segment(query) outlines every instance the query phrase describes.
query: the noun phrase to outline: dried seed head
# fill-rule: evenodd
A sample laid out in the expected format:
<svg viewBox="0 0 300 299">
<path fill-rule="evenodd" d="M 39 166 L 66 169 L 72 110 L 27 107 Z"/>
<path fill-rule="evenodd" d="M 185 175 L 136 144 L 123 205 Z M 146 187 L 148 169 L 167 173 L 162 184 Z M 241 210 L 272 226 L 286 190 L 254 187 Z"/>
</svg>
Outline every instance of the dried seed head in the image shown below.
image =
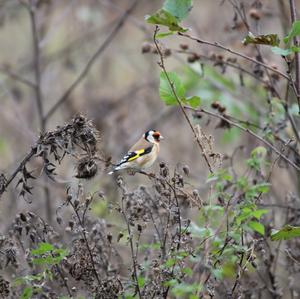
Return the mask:
<svg viewBox="0 0 300 299">
<path fill-rule="evenodd" d="M 123 232 L 120 232 L 117 239 L 117 241 L 118 243 L 123 236 L 124 236 Z"/>
<path fill-rule="evenodd" d="M 98 167 L 94 159 L 89 157 L 85 157 L 81 159 L 80 159 L 77 166 L 77 173 L 75 177 L 78 178 L 90 179 L 96 175 L 98 170 Z"/>
<path fill-rule="evenodd" d="M 59 216 L 57 216 L 56 219 L 57 222 L 60 226 L 62 223 L 62 218 Z"/>
<path fill-rule="evenodd" d="M 190 54 L 187 58 L 187 62 L 189 63 L 193 63 L 200 59 L 200 57 L 197 53 L 194 53 Z"/>
<path fill-rule="evenodd" d="M 21 215 L 19 215 L 21 220 L 24 222 L 27 222 L 27 220 L 26 216 L 22 213 L 19 214 Z"/>
</svg>

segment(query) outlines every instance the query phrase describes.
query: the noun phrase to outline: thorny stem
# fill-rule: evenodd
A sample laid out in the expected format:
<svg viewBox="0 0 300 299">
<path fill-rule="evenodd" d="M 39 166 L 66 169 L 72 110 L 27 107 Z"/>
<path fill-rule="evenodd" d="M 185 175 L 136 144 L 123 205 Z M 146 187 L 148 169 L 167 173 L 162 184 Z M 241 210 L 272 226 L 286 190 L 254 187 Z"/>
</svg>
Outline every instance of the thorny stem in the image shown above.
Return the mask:
<svg viewBox="0 0 300 299">
<path fill-rule="evenodd" d="M 93 270 L 95 276 L 99 285 L 101 284 L 101 282 L 96 269 L 93 254 L 88 241 L 87 238 L 86 234 L 85 227 L 81 218 L 76 207 L 74 205 L 71 200 L 67 202 L 72 206 L 72 207 L 74 211 L 79 223 L 81 227 L 81 232 L 89 254 Z"/>
<path fill-rule="evenodd" d="M 136 289 L 139 295 L 139 298 L 142 299 L 142 296 L 138 281 L 137 268 L 137 257 L 134 252 L 133 240 L 132 239 L 132 234 L 127 216 L 125 212 L 124 203 L 124 195 L 122 198 L 122 204 L 121 202 L 122 207 L 121 211 L 122 213 L 127 226 L 127 230 L 129 235 L 128 237 L 130 245 L 131 254 L 133 266 L 133 274 L 136 286 Z"/>
<path fill-rule="evenodd" d="M 36 153 L 36 147 L 33 147 L 30 152 L 26 155 L 19 165 L 9 178 L 7 179 L 4 190 L 8 189 L 7 188 L 14 179 L 19 172 L 22 171 L 22 170 L 25 165 Z M 0 194 L 0 198 L 1 196 L 3 194 Z"/>
<path fill-rule="evenodd" d="M 300 53 L 296 51 L 295 56 L 295 64 L 296 82 L 295 82 L 297 93 L 297 99 L 299 110 L 299 115 L 300 113 Z M 294 0 L 289 0 L 290 5 L 291 21 L 293 23 L 298 20 L 297 19 L 296 8 Z M 294 44 L 297 48 L 299 45 L 299 41 L 296 35 L 293 39 Z"/>
<path fill-rule="evenodd" d="M 51 117 L 64 102 L 68 100 L 70 95 L 86 76 L 93 65 L 97 59 L 104 51 L 110 44 L 114 38 L 123 26 L 125 21 L 134 9 L 138 3 L 140 1 L 136 0 L 131 4 L 131 5 L 124 13 L 120 18 L 115 27 L 112 31 L 93 55 L 88 61 L 86 65 L 77 78 L 69 87 L 61 97 L 48 112 L 43 119 L 47 120 Z"/>
<path fill-rule="evenodd" d="M 164 58 L 157 41 L 156 36 L 159 30 L 158 26 L 157 25 L 155 30 L 153 38 L 155 45 L 160 57 L 160 62 L 158 63 L 161 68 L 163 71 L 171 88 L 173 94 L 177 101 L 182 112 L 192 131 L 203 156 L 207 165 L 211 174 L 213 171 L 212 166 L 211 166 L 207 156 L 206 157 L 205 151 L 194 128 L 177 94 L 173 83 L 169 77 L 169 76 L 164 64 Z"/>
<path fill-rule="evenodd" d="M 234 122 L 228 118 L 224 116 L 207 110 L 202 108 L 198 109 L 195 109 L 188 106 L 184 106 L 185 109 L 188 109 L 197 112 L 204 113 L 213 117 L 218 118 L 230 124 L 231 125 L 236 127 L 245 132 L 246 132 L 262 142 L 272 150 L 279 156 L 292 166 L 298 171 L 300 171 L 300 167 L 297 165 L 280 151 L 280 150 L 273 146 L 271 143 L 264 139 L 248 128 L 245 128 L 237 123 Z"/>
</svg>

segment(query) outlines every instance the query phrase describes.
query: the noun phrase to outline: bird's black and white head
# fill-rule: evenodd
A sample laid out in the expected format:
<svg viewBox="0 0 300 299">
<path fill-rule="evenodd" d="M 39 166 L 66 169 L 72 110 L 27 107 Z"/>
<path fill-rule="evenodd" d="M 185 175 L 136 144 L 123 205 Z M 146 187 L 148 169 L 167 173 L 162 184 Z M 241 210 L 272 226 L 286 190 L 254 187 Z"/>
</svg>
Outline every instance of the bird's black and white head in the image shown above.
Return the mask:
<svg viewBox="0 0 300 299">
<path fill-rule="evenodd" d="M 145 132 L 143 136 L 148 142 L 153 143 L 159 143 L 163 138 L 163 137 L 160 133 L 159 131 L 154 130 L 150 130 L 146 132 Z"/>
</svg>

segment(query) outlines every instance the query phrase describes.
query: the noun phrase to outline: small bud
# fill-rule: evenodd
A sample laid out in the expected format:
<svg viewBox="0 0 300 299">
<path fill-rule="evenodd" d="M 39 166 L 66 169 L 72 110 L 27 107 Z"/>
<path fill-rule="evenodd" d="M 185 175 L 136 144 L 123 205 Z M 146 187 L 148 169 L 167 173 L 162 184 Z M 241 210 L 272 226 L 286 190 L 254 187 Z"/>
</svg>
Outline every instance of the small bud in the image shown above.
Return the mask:
<svg viewBox="0 0 300 299">
<path fill-rule="evenodd" d="M 110 244 L 112 243 L 112 238 L 113 238 L 112 234 L 108 233 L 107 235 L 107 239 Z"/>
<path fill-rule="evenodd" d="M 62 223 L 62 218 L 59 216 L 57 216 L 56 219 L 57 222 L 60 226 Z"/>
<path fill-rule="evenodd" d="M 190 170 L 188 165 L 184 165 L 182 169 L 183 169 L 184 174 L 187 176 L 189 176 Z"/>
<path fill-rule="evenodd" d="M 218 109 L 220 107 L 220 103 L 218 101 L 214 101 L 211 105 L 212 108 L 214 109 Z"/>
<path fill-rule="evenodd" d="M 164 50 L 164 56 L 167 57 L 171 56 L 172 52 L 171 49 L 168 48 Z"/>
<path fill-rule="evenodd" d="M 253 19 L 257 21 L 261 19 L 261 12 L 254 8 L 253 8 L 249 10 L 249 16 Z"/>
<path fill-rule="evenodd" d="M 122 232 L 120 232 L 117 239 L 117 242 L 121 241 L 120 240 L 124 235 Z"/>
<path fill-rule="evenodd" d="M 152 45 L 148 42 L 144 42 L 142 45 L 142 52 L 143 54 L 148 53 L 150 53 L 152 48 Z"/>
<path fill-rule="evenodd" d="M 165 162 L 160 162 L 159 166 L 161 167 L 159 168 L 165 168 L 166 167 Z"/>
<path fill-rule="evenodd" d="M 188 63 L 193 63 L 200 59 L 200 57 L 197 53 L 194 53 L 190 54 L 187 58 Z"/>
<path fill-rule="evenodd" d="M 226 107 L 220 105 L 218 108 L 218 110 L 220 113 L 224 113 L 226 111 Z"/>
<path fill-rule="evenodd" d="M 183 44 L 183 43 L 179 45 L 182 50 L 187 50 L 189 48 L 188 44 Z"/>
<path fill-rule="evenodd" d="M 27 222 L 27 220 L 26 216 L 22 213 L 20 213 L 20 218 L 23 222 Z"/>
</svg>

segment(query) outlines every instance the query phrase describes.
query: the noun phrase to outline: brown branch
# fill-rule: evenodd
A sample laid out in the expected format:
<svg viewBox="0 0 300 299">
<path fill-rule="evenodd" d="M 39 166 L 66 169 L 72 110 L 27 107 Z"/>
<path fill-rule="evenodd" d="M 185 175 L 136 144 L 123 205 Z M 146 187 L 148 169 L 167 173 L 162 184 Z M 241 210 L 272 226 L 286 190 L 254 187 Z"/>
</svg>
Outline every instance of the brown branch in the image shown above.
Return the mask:
<svg viewBox="0 0 300 299">
<path fill-rule="evenodd" d="M 48 120 L 64 102 L 68 100 L 70 95 L 86 76 L 96 60 L 104 51 L 110 44 L 114 38 L 123 26 L 124 23 L 127 18 L 134 9 L 138 3 L 139 1 L 138 0 L 134 0 L 132 4 L 131 5 L 120 18 L 115 27 L 107 37 L 101 45 L 93 55 L 88 61 L 86 65 L 77 78 L 69 87 L 62 96 L 47 113 L 43 119 Z"/>
<path fill-rule="evenodd" d="M 12 71 L 7 67 L 0 67 L 0 72 L 4 74 L 12 79 L 21 83 L 34 89 L 36 88 L 36 84 L 25 78 L 24 78 L 18 74 Z"/>
<path fill-rule="evenodd" d="M 157 25 L 154 34 L 153 39 L 157 50 L 160 57 L 160 62 L 158 63 L 161 68 L 163 71 L 167 79 L 168 83 L 171 88 L 173 94 L 184 116 L 192 131 L 196 141 L 201 151 L 201 153 L 204 158 L 211 174 L 213 171 L 212 166 L 211 166 L 207 156 L 206 155 L 204 149 L 194 128 L 188 116 L 180 99 L 179 99 L 175 89 L 173 83 L 170 79 L 167 71 L 164 64 L 164 60 L 163 55 L 159 47 L 158 42 L 156 38 L 157 33 L 159 29 Z"/>
<path fill-rule="evenodd" d="M 300 171 L 300 167 L 297 165 L 286 156 L 278 149 L 271 144 L 271 143 L 264 139 L 248 128 L 246 128 L 235 122 L 224 116 L 207 110 L 202 108 L 198 109 L 195 109 L 188 106 L 184 106 L 184 109 L 186 109 L 194 111 L 199 113 L 200 112 L 204 113 L 213 117 L 218 118 L 224 121 L 233 126 L 238 128 L 243 131 L 251 135 L 262 142 L 263 143 L 272 150 L 279 156 L 292 166 L 297 170 Z"/>
<path fill-rule="evenodd" d="M 269 70 L 279 75 L 289 81 L 290 80 L 289 76 L 288 76 L 282 72 L 264 63 L 246 55 L 239 52 L 233 50 L 217 42 L 210 42 L 205 40 L 199 39 L 201 38 L 194 37 L 185 33 L 178 32 L 178 35 L 182 36 L 195 41 L 198 43 L 207 45 L 219 48 L 237 56 L 241 57 L 247 60 L 260 65 Z"/>
<path fill-rule="evenodd" d="M 4 192 L 10 184 L 14 179 L 19 172 L 21 172 L 26 163 L 36 154 L 36 147 L 33 147 L 31 150 L 24 158 L 20 163 L 18 166 L 8 179 L 6 179 L 6 182 L 4 186 L 3 190 L 0 191 Z M 2 194 L 3 193 L 0 193 L 0 199 Z"/>
<path fill-rule="evenodd" d="M 296 82 L 295 82 L 297 93 L 297 99 L 299 110 L 299 115 L 300 113 L 300 53 L 296 51 L 295 56 L 295 64 Z M 289 0 L 290 6 L 291 19 L 292 25 L 296 20 L 297 22 L 297 18 L 295 2 L 294 0 Z M 299 47 L 299 41 L 296 35 L 293 39 L 294 45 L 297 47 Z"/>
</svg>

